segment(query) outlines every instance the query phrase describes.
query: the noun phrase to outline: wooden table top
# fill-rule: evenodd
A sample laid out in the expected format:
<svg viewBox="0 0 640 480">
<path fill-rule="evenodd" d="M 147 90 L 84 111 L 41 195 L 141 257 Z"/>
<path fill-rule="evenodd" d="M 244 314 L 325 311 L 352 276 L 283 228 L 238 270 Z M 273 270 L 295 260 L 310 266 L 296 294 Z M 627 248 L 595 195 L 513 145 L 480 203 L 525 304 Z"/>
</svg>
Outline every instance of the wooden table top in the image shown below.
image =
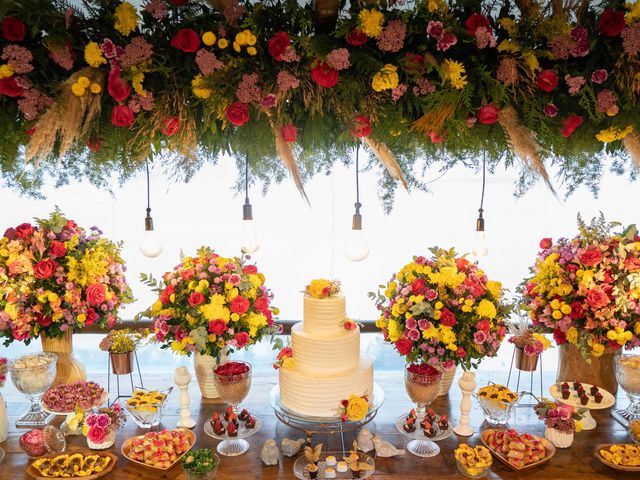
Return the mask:
<svg viewBox="0 0 640 480">
<path fill-rule="evenodd" d="M 612 418 L 608 409 L 592 412 L 598 424 L 595 430 L 577 433 L 572 448 L 558 450 L 556 456 L 544 465 L 522 473 L 515 472 L 496 460 L 487 479 L 516 479 L 523 476 L 529 479 L 638 479 L 638 473 L 619 472 L 604 465 L 592 456 L 596 445 L 603 443 L 631 443 L 630 439 L 625 429 Z M 217 479 L 294 479 L 293 470 L 294 458 L 282 458 L 278 466 L 263 466 L 260 457 L 260 451 L 266 439 L 275 438 L 279 445 L 283 438 L 302 438 L 303 434 L 284 425 L 277 420 L 269 404 L 269 392 L 278 380 L 276 375 L 254 377 L 251 393 L 243 405 L 262 419 L 263 423 L 261 430 L 248 439 L 252 449 L 240 457 L 223 457 Z M 490 427 L 485 423 L 480 409 L 474 401 L 471 424 L 476 433 L 468 438 L 452 436 L 440 442 L 441 454 L 432 458 L 419 458 L 407 453 L 403 457 L 375 459 L 376 471 L 372 478 L 395 478 L 412 479 L 433 478 L 444 479 L 463 478 L 457 471 L 453 451 L 459 443 L 480 444 L 479 431 Z M 401 372 L 376 372 L 376 381 L 385 391 L 385 402 L 368 428 L 383 439 L 389 441 L 399 448 L 404 448 L 408 439 L 397 431 L 394 424 L 397 417 L 411 409 L 411 404 L 405 392 Z M 17 417 L 26 410 L 27 404 L 14 395 L 7 393 L 9 418 L 9 439 L 0 446 L 8 453 L 0 468 L 0 479 L 28 479 L 25 471 L 29 461 L 18 445 L 19 436 L 27 430 L 15 428 L 14 423 Z M 120 446 L 128 437 L 145 433 L 129 420 L 124 428 L 117 433 L 116 444 L 112 450 L 120 457 L 117 467 L 107 478 L 117 480 L 136 478 L 147 480 L 154 478 L 183 479 L 184 475 L 179 465 L 163 475 L 151 470 L 134 465 L 120 455 Z M 198 425 L 194 428 L 197 438 L 197 447 L 215 448 L 217 441 L 204 434 L 203 426 L 214 410 L 223 411 L 224 405 L 200 399 L 195 379 L 190 387 L 191 412 Z M 544 426 L 529 407 L 517 408 L 510 425 L 520 431 L 543 436 Z M 455 425 L 459 416 L 460 390 L 455 382 L 449 396 L 437 399 L 431 407 L 439 414 L 446 413 Z M 179 408 L 174 390 L 161 425 L 166 428 L 174 428 L 179 416 Z M 314 436 L 314 443 L 324 442 L 326 451 L 341 450 L 338 435 L 328 437 Z M 172 373 L 165 378 L 144 379 L 148 388 L 166 387 L 172 383 Z M 68 437 L 70 447 L 86 447 L 86 440 L 81 437 Z M 500 376 L 494 372 L 478 373 L 478 386 L 486 385 L 489 375 Z M 354 434 L 346 434 L 347 446 L 354 440 Z M 619 401 L 625 405 L 624 393 L 619 392 Z M 504 383 L 505 379 L 493 378 Z"/>
</svg>

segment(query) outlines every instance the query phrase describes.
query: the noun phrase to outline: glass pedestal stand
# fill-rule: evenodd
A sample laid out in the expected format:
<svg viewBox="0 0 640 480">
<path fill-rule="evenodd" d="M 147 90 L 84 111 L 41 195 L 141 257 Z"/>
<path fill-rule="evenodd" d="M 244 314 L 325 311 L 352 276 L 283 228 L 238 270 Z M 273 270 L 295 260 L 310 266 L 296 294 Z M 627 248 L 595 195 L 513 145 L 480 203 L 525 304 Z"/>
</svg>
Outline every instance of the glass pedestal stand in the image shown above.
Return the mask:
<svg viewBox="0 0 640 480">
<path fill-rule="evenodd" d="M 384 401 L 384 392 L 379 385 L 374 384 L 373 389 L 373 393 L 366 417 L 362 420 L 355 422 L 351 421 L 341 422 L 339 417 L 331 417 L 327 418 L 304 416 L 288 410 L 282 406 L 280 399 L 280 390 L 278 385 L 274 386 L 270 393 L 270 403 L 275 412 L 276 418 L 284 424 L 294 429 L 304 432 L 307 444 L 311 445 L 313 435 L 322 434 L 331 435 L 336 434 L 340 434 L 341 445 L 343 454 L 349 450 L 345 443 L 344 434 L 359 429 L 373 420 Z"/>
<path fill-rule="evenodd" d="M 412 439 L 406 446 L 407 451 L 412 454 L 419 457 L 432 457 L 440 454 L 440 448 L 435 442 L 448 438 L 453 432 L 453 426 L 449 424 L 447 430 L 441 430 L 436 426 L 441 417 L 437 415 L 433 424 L 437 431 L 436 435 L 431 438 L 425 436 L 422 429 L 419 424 L 424 420 L 424 416 L 419 415 L 415 422 L 416 426 L 416 430 L 410 433 L 405 431 L 403 427 L 406 421 L 407 415 L 401 415 L 395 422 L 397 430 L 402 434 Z"/>
<path fill-rule="evenodd" d="M 256 422 L 255 427 L 251 429 L 247 429 L 241 421 L 239 427 L 237 437 L 230 437 L 226 434 L 218 435 L 214 432 L 210 422 L 208 420 L 204 426 L 204 432 L 209 436 L 218 440 L 222 440 L 218 445 L 216 449 L 219 454 L 226 456 L 239 456 L 249 451 L 250 445 L 246 439 L 259 431 L 262 424 L 262 421 L 257 417 L 253 416 Z"/>
</svg>

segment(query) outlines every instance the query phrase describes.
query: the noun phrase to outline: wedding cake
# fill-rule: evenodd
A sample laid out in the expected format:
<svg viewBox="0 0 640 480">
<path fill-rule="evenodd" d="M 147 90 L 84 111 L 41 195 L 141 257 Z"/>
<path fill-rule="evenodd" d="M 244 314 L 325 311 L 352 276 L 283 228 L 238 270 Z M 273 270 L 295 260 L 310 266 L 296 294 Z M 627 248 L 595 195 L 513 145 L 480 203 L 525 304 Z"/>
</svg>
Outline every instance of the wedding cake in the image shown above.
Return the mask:
<svg viewBox="0 0 640 480">
<path fill-rule="evenodd" d="M 373 389 L 373 372 L 372 359 L 360 355 L 360 328 L 346 316 L 345 297 L 340 293 L 338 283 L 320 279 L 312 281 L 306 290 L 303 302 L 303 321 L 293 325 L 291 333 L 291 347 L 278 357 L 281 362 L 279 371 L 280 399 L 284 408 L 298 414 L 319 417 L 346 417 L 349 408 L 349 419 L 353 420 L 352 416 L 360 416 L 370 403 Z"/>
</svg>

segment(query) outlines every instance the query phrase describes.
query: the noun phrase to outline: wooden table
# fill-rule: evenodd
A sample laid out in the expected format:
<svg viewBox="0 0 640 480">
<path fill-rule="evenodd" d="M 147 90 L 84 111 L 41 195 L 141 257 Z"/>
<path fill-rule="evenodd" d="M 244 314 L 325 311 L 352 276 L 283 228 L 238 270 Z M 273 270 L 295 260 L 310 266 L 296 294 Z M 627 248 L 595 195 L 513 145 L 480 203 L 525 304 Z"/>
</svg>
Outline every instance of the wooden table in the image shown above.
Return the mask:
<svg viewBox="0 0 640 480">
<path fill-rule="evenodd" d="M 577 433 L 572 448 L 561 450 L 546 465 L 519 474 L 495 460 L 488 479 L 638 479 L 640 475 L 613 470 L 597 461 L 593 455 L 595 445 L 602 443 L 627 443 L 631 441 L 625 429 L 611 417 L 608 410 L 592 412 L 599 426 L 594 430 Z M 295 479 L 292 472 L 294 458 L 283 458 L 278 466 L 265 467 L 260 460 L 260 451 L 266 439 L 275 438 L 279 444 L 283 437 L 298 438 L 304 436 L 277 421 L 269 404 L 269 392 L 277 381 L 277 375 L 254 377 L 251 393 L 244 405 L 263 420 L 262 429 L 248 440 L 251 445 L 250 451 L 239 457 L 223 457 L 218 474 L 219 479 Z M 467 442 L 473 445 L 481 443 L 477 433 L 469 438 L 460 438 L 454 435 L 440 442 L 441 454 L 433 458 L 423 459 L 407 454 L 399 458 L 377 458 L 374 478 L 400 478 L 404 480 L 429 478 L 446 479 L 462 478 L 456 468 L 453 450 L 459 443 Z M 375 433 L 403 449 L 408 439 L 397 432 L 393 423 L 397 417 L 411 408 L 400 372 L 376 372 L 376 382 L 385 389 L 386 399 L 376 418 L 368 427 Z M 29 458 L 18 448 L 18 437 L 27 430 L 14 428 L 14 420 L 28 407 L 19 396 L 8 394 L 9 438 L 2 446 L 8 454 L 0 467 L 0 479 L 15 480 L 30 478 L 24 473 Z M 215 448 L 217 442 L 203 433 L 203 424 L 215 410 L 221 411 L 225 406 L 200 399 L 195 380 L 191 387 L 191 411 L 198 424 L 194 430 L 197 436 L 197 446 Z M 181 467 L 177 466 L 163 476 L 154 471 L 138 467 L 121 457 L 115 470 L 107 478 L 118 480 L 138 478 L 143 480 L 162 478 L 172 479 L 184 478 Z M 511 425 L 519 431 L 543 435 L 544 427 L 530 408 L 519 408 Z M 447 413 L 454 423 L 459 415 L 460 391 L 455 382 L 449 397 L 440 397 L 431 407 L 438 413 Z M 173 392 L 162 425 L 167 428 L 174 427 L 178 419 L 177 393 Z M 121 443 L 129 436 L 145 433 L 129 420 L 124 428 L 118 432 L 114 452 L 119 455 Z M 482 411 L 474 404 L 471 426 L 478 432 L 488 427 L 483 421 Z M 165 378 L 144 379 L 148 387 L 166 387 L 172 383 L 172 375 Z M 314 443 L 322 441 L 328 450 L 340 450 L 339 438 L 314 438 Z M 496 381 L 504 381 L 501 373 L 481 372 L 478 376 L 478 385 L 487 384 L 489 374 Z M 68 437 L 70 446 L 86 446 L 84 437 Z M 354 434 L 347 434 L 348 445 L 353 441 Z"/>
</svg>

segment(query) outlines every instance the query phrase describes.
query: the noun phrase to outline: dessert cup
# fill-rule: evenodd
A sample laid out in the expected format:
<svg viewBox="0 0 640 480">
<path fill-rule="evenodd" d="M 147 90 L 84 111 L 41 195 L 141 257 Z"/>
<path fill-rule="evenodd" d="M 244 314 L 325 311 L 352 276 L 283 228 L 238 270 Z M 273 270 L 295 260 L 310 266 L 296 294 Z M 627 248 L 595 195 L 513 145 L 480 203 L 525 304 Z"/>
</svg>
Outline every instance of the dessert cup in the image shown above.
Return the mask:
<svg viewBox="0 0 640 480">
<path fill-rule="evenodd" d="M 11 378 L 16 388 L 28 398 L 31 403 L 29 410 L 16 421 L 16 427 L 42 427 L 48 424 L 55 416 L 44 411 L 39 403 L 42 396 L 52 384 L 56 376 L 56 365 L 57 355 L 53 353 L 27 354 L 12 360 L 8 366 Z"/>
<path fill-rule="evenodd" d="M 613 411 L 613 416 L 624 425 L 629 425 L 629 422 L 640 419 L 640 354 L 622 354 L 615 357 L 615 366 L 616 378 L 620 386 L 628 396 L 630 403 L 626 409 L 617 409 Z"/>
</svg>

